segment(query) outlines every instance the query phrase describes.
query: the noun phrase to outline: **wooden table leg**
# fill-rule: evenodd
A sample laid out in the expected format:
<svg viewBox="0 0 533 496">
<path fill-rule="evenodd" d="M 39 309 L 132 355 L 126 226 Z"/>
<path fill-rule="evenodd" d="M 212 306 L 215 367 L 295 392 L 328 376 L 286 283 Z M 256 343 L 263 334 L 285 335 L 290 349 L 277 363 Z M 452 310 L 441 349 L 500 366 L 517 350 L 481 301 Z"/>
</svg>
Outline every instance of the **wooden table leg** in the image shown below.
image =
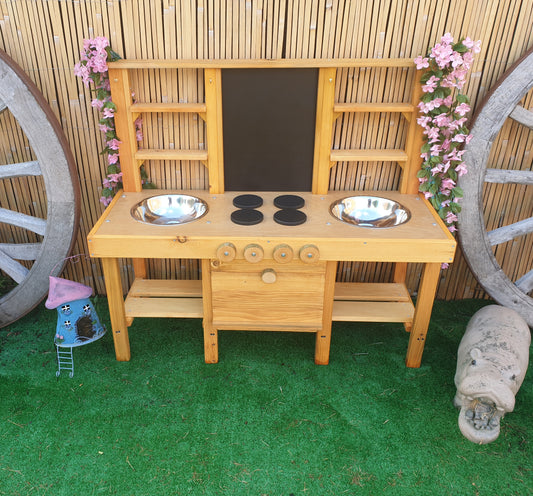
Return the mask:
<svg viewBox="0 0 533 496">
<path fill-rule="evenodd" d="M 332 261 L 327 262 L 325 278 L 325 287 L 323 311 L 322 324 L 322 329 L 316 333 L 315 354 L 315 364 L 320 365 L 328 365 L 329 361 L 331 339 L 332 319 L 332 315 L 334 299 L 335 282 L 337 262 Z"/>
<path fill-rule="evenodd" d="M 410 335 L 406 359 L 406 366 L 416 368 L 420 367 L 423 352 L 436 291 L 439 279 L 441 267 L 441 263 L 426 263 L 424 267 L 421 281 L 418 293 L 413 325 Z"/>
<path fill-rule="evenodd" d="M 131 356 L 127 325 L 126 320 L 123 293 L 118 259 L 114 258 L 103 258 L 102 263 L 110 315 L 116 358 L 119 361 L 129 361 Z"/>
<path fill-rule="evenodd" d="M 202 279 L 202 288 L 203 310 L 204 317 L 203 320 L 204 344 L 204 358 L 206 363 L 218 363 L 218 330 L 211 325 L 213 321 L 211 299 L 211 261 L 206 259 L 201 259 Z"/>
</svg>

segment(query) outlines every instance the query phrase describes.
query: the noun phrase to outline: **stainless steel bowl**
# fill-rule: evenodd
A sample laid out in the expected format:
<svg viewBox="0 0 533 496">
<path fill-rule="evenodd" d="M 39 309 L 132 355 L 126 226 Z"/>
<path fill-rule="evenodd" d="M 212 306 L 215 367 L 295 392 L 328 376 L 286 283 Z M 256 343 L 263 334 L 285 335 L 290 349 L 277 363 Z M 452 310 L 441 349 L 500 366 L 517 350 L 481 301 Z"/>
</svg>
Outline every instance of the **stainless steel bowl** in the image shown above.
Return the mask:
<svg viewBox="0 0 533 496">
<path fill-rule="evenodd" d="M 353 196 L 338 200 L 331 204 L 330 209 L 330 213 L 337 219 L 343 222 L 361 227 L 374 228 L 387 228 L 397 226 L 403 224 L 409 220 L 411 216 L 410 211 L 399 203 L 389 199 L 371 196 Z"/>
<path fill-rule="evenodd" d="M 173 225 L 189 223 L 203 217 L 208 211 L 208 206 L 206 202 L 198 197 L 182 194 L 165 194 L 147 198 L 140 202 L 131 209 L 131 214 L 135 220 L 146 223 L 156 225 Z"/>
</svg>

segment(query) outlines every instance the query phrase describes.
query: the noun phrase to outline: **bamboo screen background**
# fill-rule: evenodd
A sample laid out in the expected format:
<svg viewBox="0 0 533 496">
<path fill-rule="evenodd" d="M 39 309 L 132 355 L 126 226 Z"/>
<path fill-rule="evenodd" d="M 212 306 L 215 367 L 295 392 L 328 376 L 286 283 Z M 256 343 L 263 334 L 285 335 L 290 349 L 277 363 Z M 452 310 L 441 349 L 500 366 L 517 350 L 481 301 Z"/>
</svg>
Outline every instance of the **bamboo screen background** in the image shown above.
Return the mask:
<svg viewBox="0 0 533 496">
<path fill-rule="evenodd" d="M 98 129 L 99 114 L 90 106 L 91 94 L 72 73 L 85 37 L 106 36 L 117 53 L 129 59 L 222 58 L 305 58 L 414 57 L 424 53 L 446 32 L 482 40 L 482 52 L 478 54 L 465 89 L 475 108 L 500 75 L 533 44 L 533 0 L 481 0 L 376 0 L 372 1 L 308 0 L 86 0 L 70 1 L 0 0 L 0 47 L 18 63 L 41 90 L 60 121 L 76 159 L 81 189 L 81 226 L 73 253 L 87 253 L 86 235 L 103 211 L 99 198 L 107 160 L 99 154 L 105 145 Z M 360 69 L 339 71 L 337 82 L 337 101 L 407 101 L 413 70 Z M 334 148 L 393 148 L 402 144 L 406 134 L 401 118 L 386 114 L 348 114 L 337 120 L 333 141 Z M 138 101 L 194 102 L 203 100 L 202 74 L 195 70 L 153 72 L 137 71 L 133 78 Z M 158 148 L 202 148 L 204 140 L 203 121 L 192 115 L 156 115 L 144 117 L 144 146 Z M 485 189 L 486 219 L 489 229 L 533 216 L 533 186 L 493 185 Z M 331 171 L 330 190 L 397 189 L 400 170 L 390 163 L 338 163 Z M 531 170 L 533 133 L 509 120 L 501 131 L 491 156 L 492 167 Z M 46 197 L 39 178 L 18 178 L 0 183 L 0 205 L 46 218 Z M 148 162 L 149 178 L 161 188 L 208 188 L 204 165 L 194 162 Z M 437 298 L 457 299 L 485 296 L 459 252 L 454 265 L 442 272 Z M 0 163 L 15 163 L 33 159 L 31 148 L 8 111 L 0 116 Z M 496 256 L 507 274 L 515 280 L 533 267 L 533 235 L 498 246 Z M 339 265 L 339 281 L 387 281 L 391 273 L 391 264 L 347 263 Z M 198 263 L 193 260 L 154 260 L 149 263 L 151 278 L 198 278 Z M 99 262 L 83 258 L 79 263 L 67 265 L 63 276 L 93 286 L 99 294 L 105 292 Z M 31 241 L 27 232 L 5 226 L 2 235 L 19 242 Z M 407 283 L 413 291 L 417 286 L 421 267 L 411 266 Z M 123 261 L 123 280 L 125 288 L 131 280 L 131 265 Z M 529 93 L 522 103 L 527 109 L 533 107 L 533 95 Z"/>
</svg>

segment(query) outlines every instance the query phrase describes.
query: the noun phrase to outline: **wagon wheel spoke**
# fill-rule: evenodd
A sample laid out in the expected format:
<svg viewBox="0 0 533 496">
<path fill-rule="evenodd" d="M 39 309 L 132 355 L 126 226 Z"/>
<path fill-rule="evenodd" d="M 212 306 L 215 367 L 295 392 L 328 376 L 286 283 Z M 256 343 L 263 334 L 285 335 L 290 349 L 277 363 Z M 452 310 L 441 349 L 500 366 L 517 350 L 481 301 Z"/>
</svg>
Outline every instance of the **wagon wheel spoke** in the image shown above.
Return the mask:
<svg viewBox="0 0 533 496">
<path fill-rule="evenodd" d="M 10 111 L 24 135 L 36 160 L 12 164 L 0 165 L 0 180 L 8 181 L 16 179 L 24 184 L 24 178 L 38 177 L 38 192 L 46 197 L 46 219 L 18 211 L 18 206 L 9 203 L 0 208 L 0 222 L 9 226 L 0 232 L 11 238 L 10 229 L 22 229 L 28 231 L 27 243 L 13 243 L 10 239 L 0 243 L 0 270 L 17 284 L 0 298 L 0 328 L 20 318 L 33 308 L 47 295 L 49 276 L 59 274 L 74 242 L 77 230 L 79 209 L 79 186 L 73 179 L 77 176 L 74 160 L 63 132 L 53 112 L 39 90 L 18 65 L 0 50 L 0 113 Z M 10 139 L 4 139 L 8 144 Z"/>
<path fill-rule="evenodd" d="M 526 109 L 519 105 L 517 105 L 509 115 L 510 118 L 523 125 L 529 128 L 529 129 L 533 129 L 533 112 Z"/>
<path fill-rule="evenodd" d="M 526 235 L 533 232 L 533 217 L 505 226 L 496 229 L 488 232 L 487 234 L 490 245 L 493 246 L 507 242 L 517 237 Z"/>
<path fill-rule="evenodd" d="M 533 269 L 523 276 L 518 280 L 516 282 L 516 286 L 522 291 L 527 294 L 528 293 L 533 290 Z"/>
<path fill-rule="evenodd" d="M 525 185 L 533 184 L 533 172 L 531 171 L 508 170 L 498 169 L 487 169 L 485 176 L 485 182 L 494 183 L 510 183 L 527 184 Z"/>
<path fill-rule="evenodd" d="M 28 176 L 38 176 L 42 175 L 41 169 L 39 163 L 36 161 L 32 161 L 26 162 L 12 164 L 8 164 L 0 166 L 0 179 L 8 179 L 17 177 Z"/>
</svg>

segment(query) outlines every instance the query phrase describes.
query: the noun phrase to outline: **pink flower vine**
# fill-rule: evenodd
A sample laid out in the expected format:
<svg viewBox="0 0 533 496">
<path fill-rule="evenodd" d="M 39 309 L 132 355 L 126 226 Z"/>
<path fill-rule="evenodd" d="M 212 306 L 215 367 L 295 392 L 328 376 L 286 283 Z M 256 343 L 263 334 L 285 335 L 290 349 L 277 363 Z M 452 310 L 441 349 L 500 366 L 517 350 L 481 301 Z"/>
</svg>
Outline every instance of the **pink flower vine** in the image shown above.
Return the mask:
<svg viewBox="0 0 533 496">
<path fill-rule="evenodd" d="M 107 174 L 103 181 L 102 195 L 99 200 L 106 206 L 110 203 L 117 190 L 122 187 L 122 174 L 119 159 L 119 147 L 121 143 L 115 131 L 114 115 L 116 107 L 111 98 L 107 61 L 115 61 L 121 58 L 110 47 L 109 41 L 104 37 L 95 37 L 97 38 L 84 40 L 80 60 L 75 66 L 74 74 L 82 78 L 83 83 L 88 87 L 92 84 L 95 95 L 90 104 L 102 113 L 99 123 L 99 129 L 106 137 L 106 146 L 101 154 L 107 154 Z M 142 121 L 139 117 L 135 122 L 136 140 L 140 142 L 143 138 L 142 131 Z M 155 187 L 148 180 L 144 167 L 141 167 L 141 176 L 144 187 Z"/>
<path fill-rule="evenodd" d="M 452 34 L 446 33 L 436 45 L 431 49 L 426 57 L 417 57 L 414 61 L 418 69 L 427 69 L 421 79 L 422 89 L 424 93 L 418 106 L 421 114 L 417 121 L 424 131 L 425 142 L 421 150 L 421 156 L 424 161 L 417 175 L 419 179 L 419 189 L 435 208 L 451 232 L 456 232 L 457 213 L 461 210 L 460 201 L 464 193 L 457 185 L 457 178 L 467 173 L 467 167 L 462 158 L 464 153 L 462 146 L 470 141 L 471 137 L 466 126 L 467 119 L 466 114 L 471 110 L 468 97 L 461 93 L 468 72 L 473 62 L 473 54 L 480 52 L 480 41 L 475 42 L 467 37 L 454 44 Z"/>
</svg>

